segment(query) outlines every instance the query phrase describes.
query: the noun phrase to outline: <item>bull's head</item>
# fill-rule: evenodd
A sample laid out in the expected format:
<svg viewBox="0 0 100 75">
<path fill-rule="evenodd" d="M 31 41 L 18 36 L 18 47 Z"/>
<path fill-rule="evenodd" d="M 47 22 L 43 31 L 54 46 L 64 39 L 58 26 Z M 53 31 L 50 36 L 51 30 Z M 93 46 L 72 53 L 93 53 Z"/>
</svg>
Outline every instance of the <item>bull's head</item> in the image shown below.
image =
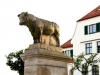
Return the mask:
<svg viewBox="0 0 100 75">
<path fill-rule="evenodd" d="M 21 25 L 25 25 L 27 20 L 28 13 L 26 12 L 22 12 L 22 13 L 18 15 L 20 21 L 19 24 Z"/>
</svg>

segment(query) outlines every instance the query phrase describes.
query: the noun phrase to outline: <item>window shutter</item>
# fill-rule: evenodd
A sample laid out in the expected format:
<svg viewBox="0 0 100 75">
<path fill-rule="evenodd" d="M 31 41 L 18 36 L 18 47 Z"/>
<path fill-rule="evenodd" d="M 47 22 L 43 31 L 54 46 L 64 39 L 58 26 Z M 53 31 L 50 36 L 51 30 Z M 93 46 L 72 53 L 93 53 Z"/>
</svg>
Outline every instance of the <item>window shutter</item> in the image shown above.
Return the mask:
<svg viewBox="0 0 100 75">
<path fill-rule="evenodd" d="M 61 52 L 64 53 L 64 51 Z"/>
<path fill-rule="evenodd" d="M 69 51 L 71 52 L 71 57 L 73 57 L 73 50 Z"/>
<path fill-rule="evenodd" d="M 96 32 L 100 32 L 100 22 L 98 23 L 96 23 Z"/>
<path fill-rule="evenodd" d="M 88 33 L 88 26 L 84 26 L 84 34 L 87 35 Z"/>
</svg>

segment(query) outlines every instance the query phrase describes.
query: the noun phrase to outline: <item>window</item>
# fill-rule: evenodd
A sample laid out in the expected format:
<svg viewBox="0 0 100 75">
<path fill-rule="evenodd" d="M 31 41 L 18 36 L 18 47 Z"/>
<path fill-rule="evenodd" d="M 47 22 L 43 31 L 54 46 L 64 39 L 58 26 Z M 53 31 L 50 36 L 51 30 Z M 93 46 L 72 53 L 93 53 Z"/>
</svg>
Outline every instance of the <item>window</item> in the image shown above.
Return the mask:
<svg viewBox="0 0 100 75">
<path fill-rule="evenodd" d="M 87 43 L 86 46 L 86 54 L 91 54 L 92 52 L 92 43 Z"/>
<path fill-rule="evenodd" d="M 73 57 L 73 50 L 67 50 L 66 52 L 67 56 L 72 57 Z"/>
<path fill-rule="evenodd" d="M 99 75 L 99 69 L 98 65 L 93 65 L 92 68 L 92 75 Z"/>
<path fill-rule="evenodd" d="M 100 32 L 100 22 L 94 24 L 91 24 L 91 25 L 86 25 L 86 26 L 84 26 L 84 34 L 87 35 L 89 31 L 89 34 L 96 33 L 96 32 Z M 88 27 L 90 27 L 88 28 Z M 89 30 L 88 29 L 89 29 Z"/>
<path fill-rule="evenodd" d="M 96 24 L 93 24 L 89 26 L 89 33 L 92 34 L 90 33 L 95 33 L 96 31 Z"/>
<path fill-rule="evenodd" d="M 72 57 L 73 57 L 73 50 L 65 50 L 67 51 L 62 51 L 63 54 L 64 52 L 67 56 Z"/>
<path fill-rule="evenodd" d="M 98 42 L 97 43 L 97 53 L 100 53 L 100 41 Z"/>
</svg>

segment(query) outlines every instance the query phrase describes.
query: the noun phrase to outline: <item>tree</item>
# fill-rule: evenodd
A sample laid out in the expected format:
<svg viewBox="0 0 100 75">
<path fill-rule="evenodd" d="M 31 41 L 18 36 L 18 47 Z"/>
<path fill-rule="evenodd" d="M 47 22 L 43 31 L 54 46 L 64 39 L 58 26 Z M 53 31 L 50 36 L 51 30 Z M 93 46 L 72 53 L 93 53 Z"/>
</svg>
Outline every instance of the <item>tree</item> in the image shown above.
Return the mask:
<svg viewBox="0 0 100 75">
<path fill-rule="evenodd" d="M 99 58 L 96 58 L 97 54 L 90 54 L 90 55 L 87 59 L 86 56 L 83 52 L 82 54 L 81 54 L 77 56 L 75 56 L 76 58 L 72 60 L 74 60 L 73 64 L 74 66 L 72 68 L 72 72 L 74 72 L 74 70 L 78 70 L 84 75 L 88 75 L 89 72 L 93 70 L 91 69 L 92 70 L 88 70 L 89 66 L 93 66 L 94 65 L 98 62 Z"/>
<path fill-rule="evenodd" d="M 14 52 L 16 53 L 12 52 L 7 56 L 6 55 L 7 60 L 6 65 L 10 67 L 11 70 L 14 70 L 18 72 L 19 74 L 20 75 L 24 75 L 24 61 L 21 59 L 20 54 L 23 54 L 23 50 L 19 50 L 21 51 Z"/>
</svg>

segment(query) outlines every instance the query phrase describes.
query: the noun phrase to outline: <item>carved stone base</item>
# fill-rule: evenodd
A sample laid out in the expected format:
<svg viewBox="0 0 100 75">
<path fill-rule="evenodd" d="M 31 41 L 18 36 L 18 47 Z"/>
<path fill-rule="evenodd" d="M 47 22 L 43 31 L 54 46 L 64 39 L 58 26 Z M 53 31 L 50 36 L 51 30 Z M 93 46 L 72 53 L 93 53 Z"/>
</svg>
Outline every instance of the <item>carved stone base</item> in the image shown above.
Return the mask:
<svg viewBox="0 0 100 75">
<path fill-rule="evenodd" d="M 26 50 L 24 54 L 21 55 L 21 57 L 24 61 L 25 62 L 24 67 L 24 75 L 68 75 L 67 72 L 67 61 L 72 58 L 67 57 L 65 53 L 64 55 L 61 51 L 63 50 L 59 47 L 49 46 L 48 45 L 40 44 L 33 44 L 35 45 L 30 45 L 29 48 L 29 50 Z"/>
</svg>

